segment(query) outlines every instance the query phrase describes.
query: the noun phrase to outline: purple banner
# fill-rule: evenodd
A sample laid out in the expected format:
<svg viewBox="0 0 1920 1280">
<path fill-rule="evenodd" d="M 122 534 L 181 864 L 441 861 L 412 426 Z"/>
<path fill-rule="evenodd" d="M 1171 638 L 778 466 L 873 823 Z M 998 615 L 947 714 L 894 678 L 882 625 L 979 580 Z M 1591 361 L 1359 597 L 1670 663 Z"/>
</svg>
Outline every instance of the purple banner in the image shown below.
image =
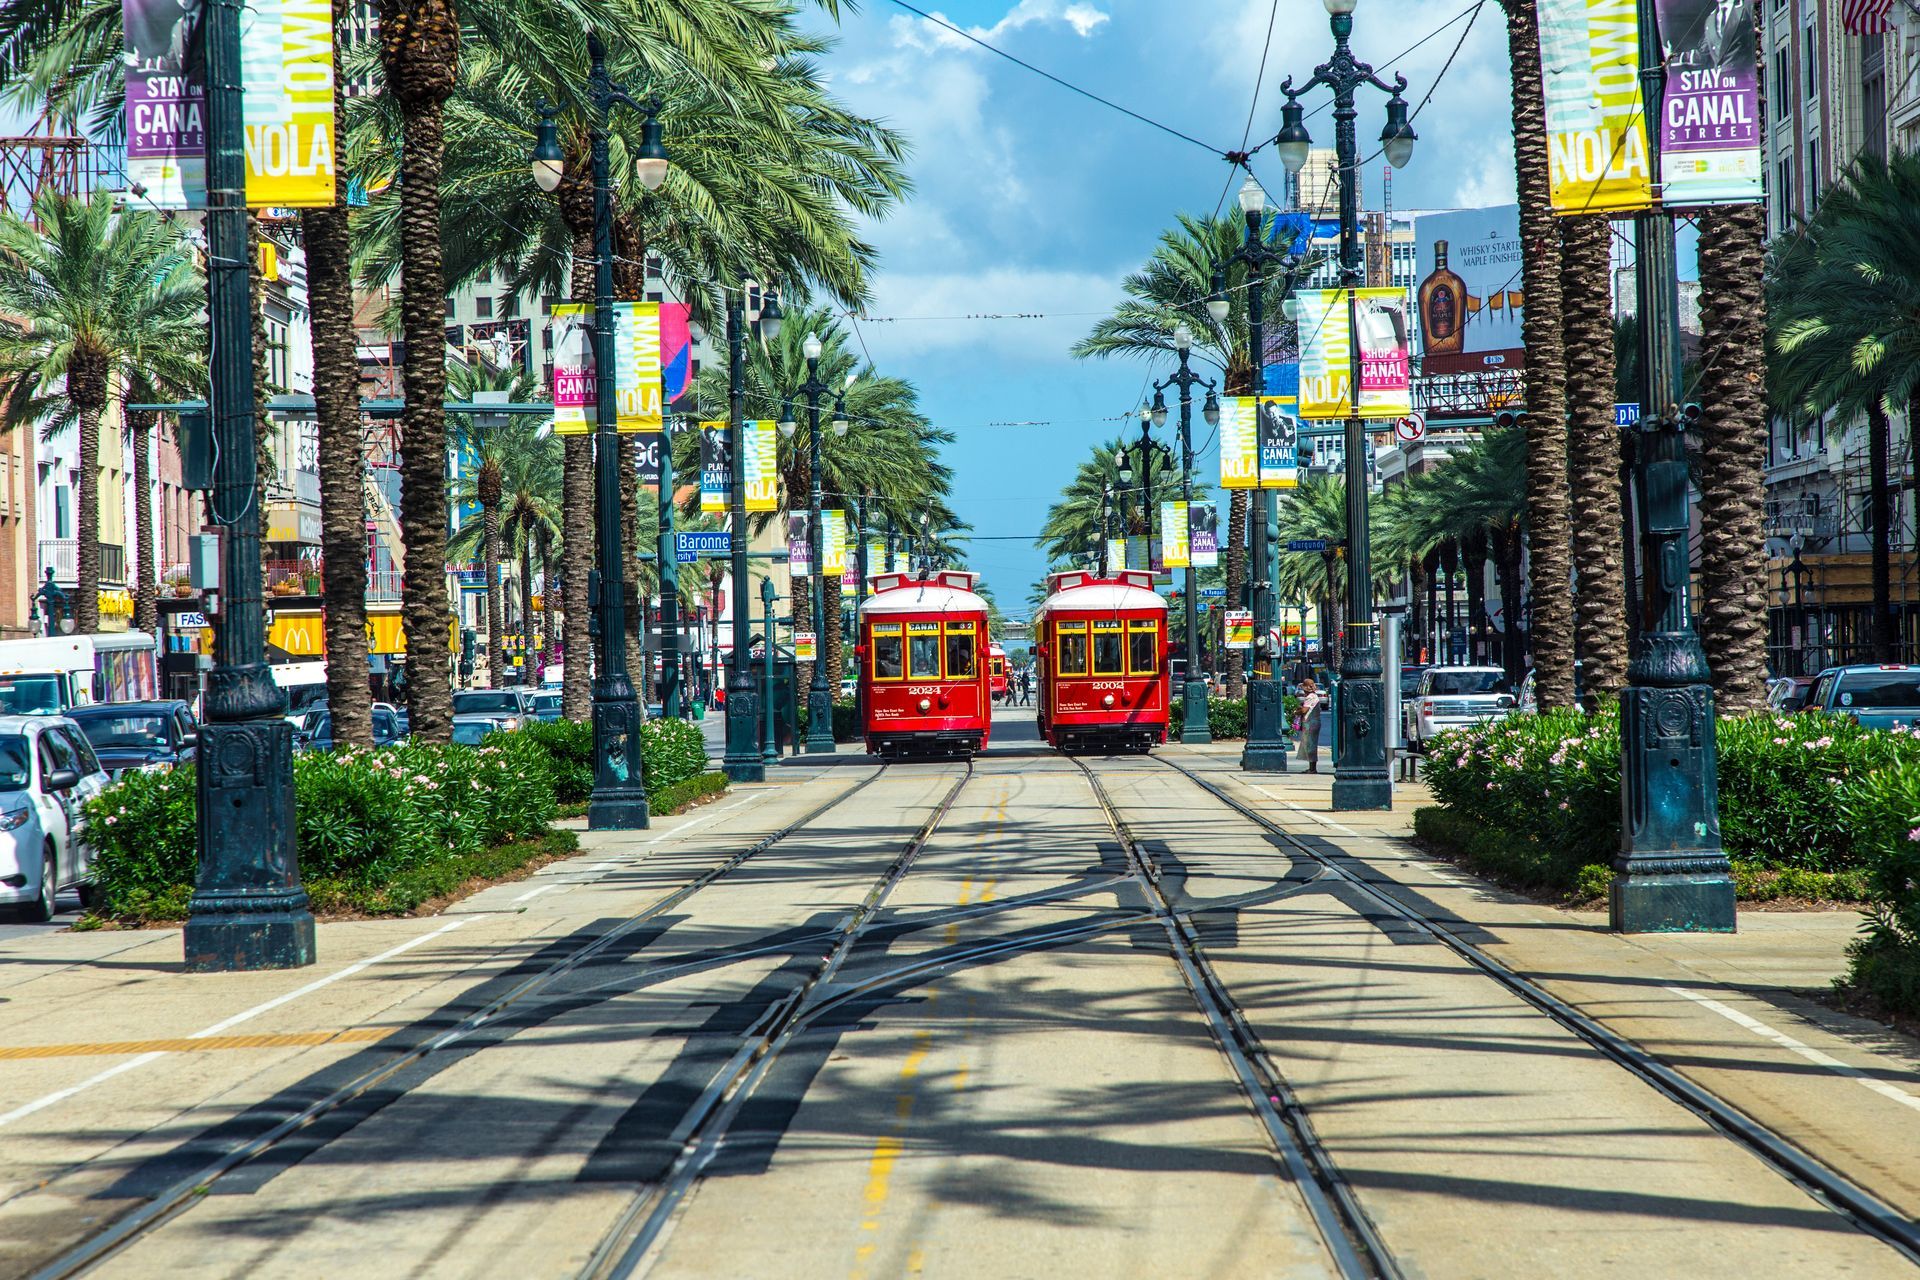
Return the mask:
<svg viewBox="0 0 1920 1280">
<path fill-rule="evenodd" d="M 1763 198 L 1756 26 L 1753 0 L 1657 0 L 1657 12 L 1667 81 L 1659 132 L 1661 200 L 1668 207 L 1758 201 Z"/>
<path fill-rule="evenodd" d="M 126 67 L 126 168 L 130 189 L 135 183 L 144 189 L 143 201 L 164 208 L 200 207 L 204 204 L 205 122 L 198 35 L 201 0 L 122 0 Z"/>
</svg>

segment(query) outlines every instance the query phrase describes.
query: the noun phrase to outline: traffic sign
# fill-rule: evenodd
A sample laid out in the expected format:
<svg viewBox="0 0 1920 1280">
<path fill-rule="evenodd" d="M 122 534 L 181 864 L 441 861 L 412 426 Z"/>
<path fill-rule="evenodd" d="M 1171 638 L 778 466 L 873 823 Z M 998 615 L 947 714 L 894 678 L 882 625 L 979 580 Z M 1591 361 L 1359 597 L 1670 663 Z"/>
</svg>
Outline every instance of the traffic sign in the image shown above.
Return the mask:
<svg viewBox="0 0 1920 1280">
<path fill-rule="evenodd" d="M 1291 552 L 1317 552 L 1324 553 L 1328 548 L 1328 542 L 1324 539 L 1296 539 L 1288 541 L 1287 550 Z"/>
<path fill-rule="evenodd" d="M 1423 439 L 1426 432 L 1426 420 L 1422 414 L 1415 412 L 1397 420 L 1394 426 L 1396 440 L 1406 444 L 1416 443 Z"/>
<path fill-rule="evenodd" d="M 1614 407 L 1614 422 L 1617 427 L 1623 427 L 1635 425 L 1639 421 L 1641 414 L 1641 406 L 1637 403 L 1615 402 Z"/>
<path fill-rule="evenodd" d="M 725 557 L 731 554 L 731 537 L 727 531 L 675 531 L 675 558 L 677 563 L 688 564 L 703 558 Z"/>
</svg>

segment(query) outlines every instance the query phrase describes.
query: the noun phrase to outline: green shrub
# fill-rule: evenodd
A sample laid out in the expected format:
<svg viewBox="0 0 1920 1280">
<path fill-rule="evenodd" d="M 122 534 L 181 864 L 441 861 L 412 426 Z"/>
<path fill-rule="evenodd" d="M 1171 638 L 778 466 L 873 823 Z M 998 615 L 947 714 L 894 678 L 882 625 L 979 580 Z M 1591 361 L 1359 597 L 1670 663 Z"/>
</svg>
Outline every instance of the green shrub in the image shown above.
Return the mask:
<svg viewBox="0 0 1920 1280">
<path fill-rule="evenodd" d="M 1862 867 L 1868 853 L 1860 826 L 1879 812 L 1885 792 L 1875 782 L 1894 768 L 1900 756 L 1920 757 L 1906 736 L 1864 729 L 1849 718 L 1818 714 L 1787 717 L 1762 714 L 1721 720 L 1717 726 L 1720 806 L 1723 840 L 1731 853 L 1767 867 L 1833 872 Z M 1874 798 L 1847 819 L 1848 793 L 1863 784 Z"/>
<path fill-rule="evenodd" d="M 516 735 L 541 747 L 548 755 L 558 801 L 564 805 L 584 801 L 590 794 L 594 782 L 591 724 L 561 719 L 553 721 L 535 721 L 516 731 Z"/>
<path fill-rule="evenodd" d="M 642 730 L 642 751 L 646 785 L 650 791 L 671 786 L 705 772 L 707 763 L 705 740 L 699 728 L 685 720 L 661 718 L 647 721 Z"/>
<path fill-rule="evenodd" d="M 833 735 L 836 743 L 849 743 L 864 737 L 864 728 L 860 721 L 857 703 L 854 699 L 836 699 L 833 705 Z M 808 709 L 804 689 L 797 709 L 799 737 L 804 741 L 809 721 Z"/>
<path fill-rule="evenodd" d="M 714 771 L 700 774 L 661 788 L 649 790 L 650 813 L 654 816 L 667 816 L 680 812 L 696 801 L 724 793 L 729 785 L 725 772 Z"/>
</svg>

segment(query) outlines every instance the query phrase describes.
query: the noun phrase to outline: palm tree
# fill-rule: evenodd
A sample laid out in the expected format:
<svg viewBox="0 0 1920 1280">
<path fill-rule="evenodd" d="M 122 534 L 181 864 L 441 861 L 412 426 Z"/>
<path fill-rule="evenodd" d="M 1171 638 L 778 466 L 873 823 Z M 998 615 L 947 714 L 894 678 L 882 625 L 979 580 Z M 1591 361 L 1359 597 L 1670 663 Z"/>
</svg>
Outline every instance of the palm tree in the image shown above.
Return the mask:
<svg viewBox="0 0 1920 1280">
<path fill-rule="evenodd" d="M 189 371 L 195 375 L 193 383 L 160 387 L 151 371 L 143 367 L 132 370 L 124 381 L 121 399 L 124 423 L 134 458 L 134 482 L 135 498 L 134 563 L 129 570 L 129 584 L 133 590 L 135 609 L 133 628 L 153 636 L 158 632 L 157 592 L 159 577 L 152 506 L 153 481 L 152 468 L 153 433 L 159 414 L 152 410 L 135 410 L 129 406 L 139 403 L 151 403 L 205 388 L 205 367 L 196 363 Z"/>
<path fill-rule="evenodd" d="M 1338 669 L 1343 634 L 1347 565 L 1344 547 L 1346 540 L 1346 486 L 1343 478 L 1308 475 L 1294 489 L 1282 493 L 1278 509 L 1280 542 L 1310 539 L 1324 540 L 1327 550 L 1322 553 L 1283 553 L 1277 557 L 1281 600 L 1315 601 L 1322 622 L 1323 658 L 1329 669 Z M 1376 577 L 1385 578 L 1393 571 L 1384 556 L 1376 565 Z"/>
<path fill-rule="evenodd" d="M 515 455 L 544 453 L 545 441 L 537 439 L 538 423 L 522 415 L 499 415 L 497 424 L 480 414 L 461 414 L 461 431 L 475 467 L 454 482 L 449 497 L 456 506 L 479 505 L 481 515 L 478 538 L 468 532 L 476 527 L 469 521 L 447 542 L 449 561 L 481 559 L 486 577 L 486 611 L 488 623 L 488 660 L 490 677 L 497 685 L 504 678 L 506 629 L 502 578 L 504 513 L 508 465 Z M 450 390 L 463 401 L 473 401 L 479 392 L 506 392 L 511 403 L 530 403 L 536 399 L 532 378 L 516 366 L 498 370 L 484 363 L 455 364 L 449 376 Z"/>
<path fill-rule="evenodd" d="M 47 416 L 49 431 L 77 421 L 79 436 L 75 628 L 83 632 L 98 630 L 100 426 L 110 394 L 138 371 L 148 374 L 156 385 L 179 386 L 205 381 L 204 284 L 179 228 L 148 211 L 115 212 L 113 196 L 103 190 L 84 200 L 47 191 L 34 204 L 34 217 L 44 231 L 9 211 L 0 211 L 0 315 L 14 318 L 0 325 L 0 426 L 11 429 Z"/>
<path fill-rule="evenodd" d="M 1537 19 L 1533 0 L 1505 0 L 1512 81 L 1512 108 L 1523 253 L 1522 278 L 1525 303 L 1523 333 L 1526 356 L 1526 499 L 1532 593 L 1532 631 L 1538 704 L 1542 710 L 1570 706 L 1574 701 L 1573 656 L 1575 645 L 1570 581 L 1570 527 L 1567 470 L 1567 373 L 1562 321 L 1559 238 L 1549 197 L 1549 171 Z"/>
<path fill-rule="evenodd" d="M 1165 231 L 1149 260 L 1121 285 L 1126 298 L 1072 349 L 1077 358 L 1121 356 L 1153 360 L 1174 354 L 1173 330 L 1184 323 L 1195 334 L 1194 356 L 1220 371 L 1225 395 L 1247 395 L 1256 392 L 1256 361 L 1250 348 L 1245 267 L 1236 265 L 1225 275 L 1231 307 L 1225 323 L 1215 322 L 1206 307 L 1215 266 L 1229 261 L 1242 244 L 1246 225 L 1237 213 L 1205 219 L 1182 213 L 1176 226 Z M 1229 495 L 1227 566 L 1227 599 L 1238 602 L 1245 591 L 1248 491 L 1234 489 Z M 1281 318 L 1286 286 L 1284 278 L 1267 280 L 1264 302 L 1270 336 L 1280 337 L 1286 323 Z M 1243 690 L 1242 658 L 1236 650 L 1226 655 L 1229 694 L 1238 698 Z"/>
<path fill-rule="evenodd" d="M 1768 287 L 1767 308 L 1773 322 L 1770 394 L 1777 405 L 1790 412 L 1867 417 L 1869 429 L 1870 495 L 1869 512 L 1873 549 L 1873 641 L 1875 661 L 1892 661 L 1896 652 L 1891 601 L 1888 429 L 1890 413 L 1904 409 L 1910 422 L 1920 421 L 1920 230 L 1911 213 L 1920 197 L 1920 158 L 1907 154 L 1887 161 L 1865 153 L 1854 160 L 1842 182 L 1829 189 L 1804 232 L 1778 241 Z"/>
<path fill-rule="evenodd" d="M 1580 353 L 1567 364 L 1568 445 L 1573 516 L 1572 537 L 1578 642 L 1587 691 L 1603 696 L 1615 696 L 1626 683 L 1626 585 L 1623 577 L 1620 454 L 1612 407 L 1616 397 L 1611 286 L 1611 226 L 1604 214 L 1561 218 L 1564 351 Z"/>
</svg>

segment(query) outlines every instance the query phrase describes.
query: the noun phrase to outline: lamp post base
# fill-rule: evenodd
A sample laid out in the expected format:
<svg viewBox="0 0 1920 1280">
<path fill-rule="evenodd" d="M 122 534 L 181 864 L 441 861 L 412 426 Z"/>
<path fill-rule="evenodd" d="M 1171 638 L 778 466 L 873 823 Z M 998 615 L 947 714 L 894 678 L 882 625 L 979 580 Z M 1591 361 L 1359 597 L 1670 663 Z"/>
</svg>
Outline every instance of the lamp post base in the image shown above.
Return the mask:
<svg viewBox="0 0 1920 1280">
<path fill-rule="evenodd" d="M 291 726 L 274 712 L 280 708 L 263 663 L 240 668 L 215 668 L 207 695 L 210 717 L 200 728 L 196 790 L 201 858 L 184 933 L 185 968 L 191 972 L 227 972 L 304 967 L 316 961 L 315 925 L 297 872 Z M 248 718 L 212 718 L 238 712 Z"/>
<path fill-rule="evenodd" d="M 1614 932 L 1645 933 L 1700 932 L 1731 933 L 1736 931 L 1735 886 L 1726 869 L 1701 873 L 1645 873 L 1617 866 L 1609 890 L 1610 927 Z"/>
<path fill-rule="evenodd" d="M 749 688 L 729 688 L 725 710 L 727 749 L 722 767 L 732 783 L 760 782 L 765 780 L 766 768 L 762 758 L 759 731 L 757 697 Z"/>
<path fill-rule="evenodd" d="M 587 815 L 589 831 L 621 831 L 646 829 L 650 824 L 650 805 L 645 791 L 639 788 L 622 786 L 608 788 L 596 787 L 589 799 Z"/>
<path fill-rule="evenodd" d="M 805 747 L 806 754 L 834 754 L 837 748 L 833 735 L 833 706 L 831 696 L 823 686 L 810 689 L 808 704 L 808 726 Z"/>
<path fill-rule="evenodd" d="M 1207 685 L 1201 681 L 1187 681 L 1183 697 L 1183 719 L 1180 740 L 1183 744 L 1206 744 L 1212 741 L 1209 722 Z"/>
<path fill-rule="evenodd" d="M 184 933 L 185 968 L 189 972 L 235 972 L 306 967 L 316 960 L 315 924 L 304 889 L 287 893 L 195 894 Z"/>
<path fill-rule="evenodd" d="M 1278 681 L 1263 679 L 1249 682 L 1247 686 L 1248 710 L 1248 734 L 1241 760 L 1241 769 L 1250 772 L 1283 773 L 1288 771 L 1289 749 L 1284 733 L 1284 692 Z"/>
<path fill-rule="evenodd" d="M 1392 809 L 1392 785 L 1389 771 L 1381 656 L 1377 645 L 1357 646 L 1357 628 L 1349 630 L 1349 645 L 1343 657 L 1338 703 L 1339 731 L 1330 807 L 1335 811 L 1386 810 Z"/>
</svg>

